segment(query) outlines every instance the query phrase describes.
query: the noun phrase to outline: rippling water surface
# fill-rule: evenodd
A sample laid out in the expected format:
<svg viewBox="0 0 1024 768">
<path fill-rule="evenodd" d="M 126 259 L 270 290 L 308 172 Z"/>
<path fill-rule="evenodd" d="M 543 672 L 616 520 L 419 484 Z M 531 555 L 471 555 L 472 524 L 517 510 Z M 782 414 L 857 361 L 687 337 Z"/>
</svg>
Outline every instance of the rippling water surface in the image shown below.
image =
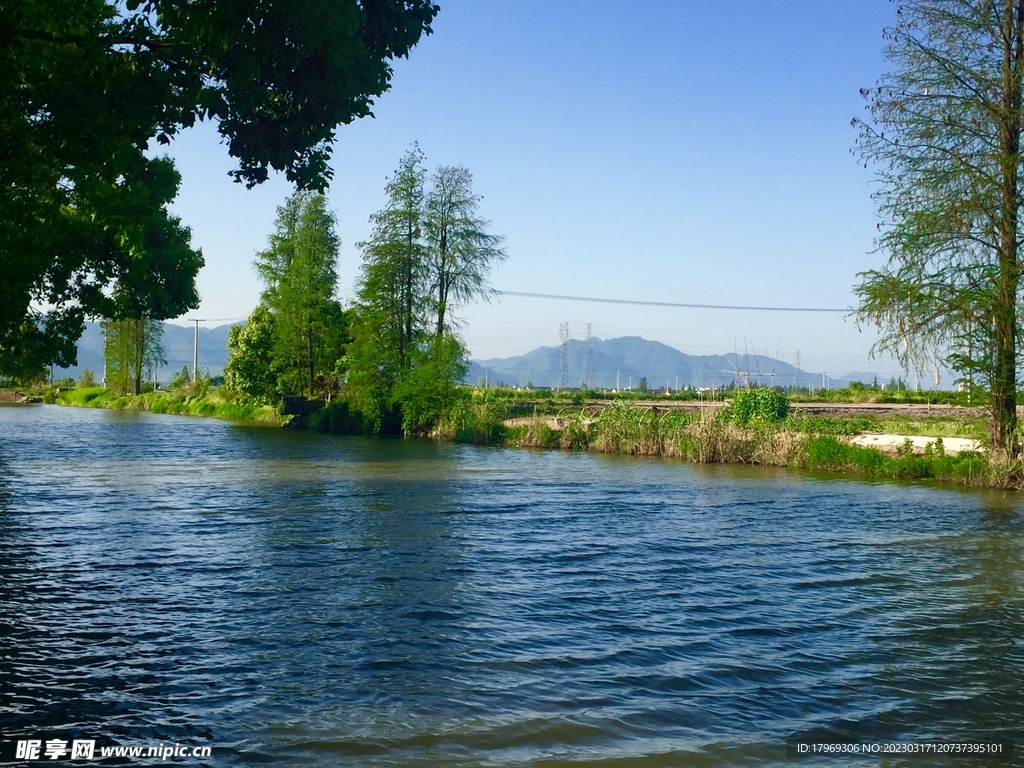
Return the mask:
<svg viewBox="0 0 1024 768">
<path fill-rule="evenodd" d="M 795 734 L 841 734 L 866 739 L 1021 738 L 1024 709 L 1024 518 L 1014 497 L 635 459 L 339 438 L 196 419 L 46 407 L 0 408 L 0 742 L 0 762 L 12 759 L 15 738 L 98 738 L 104 743 L 172 742 L 213 745 L 212 765 L 709 765 L 785 763 L 785 739 Z"/>
</svg>

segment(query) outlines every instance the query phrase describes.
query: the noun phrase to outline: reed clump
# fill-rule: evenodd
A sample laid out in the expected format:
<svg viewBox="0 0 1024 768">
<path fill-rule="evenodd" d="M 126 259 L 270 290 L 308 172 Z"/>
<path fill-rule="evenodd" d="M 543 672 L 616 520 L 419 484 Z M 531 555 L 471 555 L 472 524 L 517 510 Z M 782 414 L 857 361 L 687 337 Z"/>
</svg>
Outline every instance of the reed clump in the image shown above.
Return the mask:
<svg viewBox="0 0 1024 768">
<path fill-rule="evenodd" d="M 498 399 L 490 399 L 477 402 L 467 399 L 459 399 L 441 415 L 435 427 L 430 434 L 436 438 L 453 442 L 481 445 L 499 444 L 505 442 L 505 431 L 504 422 L 508 415 L 508 403 Z"/>
</svg>

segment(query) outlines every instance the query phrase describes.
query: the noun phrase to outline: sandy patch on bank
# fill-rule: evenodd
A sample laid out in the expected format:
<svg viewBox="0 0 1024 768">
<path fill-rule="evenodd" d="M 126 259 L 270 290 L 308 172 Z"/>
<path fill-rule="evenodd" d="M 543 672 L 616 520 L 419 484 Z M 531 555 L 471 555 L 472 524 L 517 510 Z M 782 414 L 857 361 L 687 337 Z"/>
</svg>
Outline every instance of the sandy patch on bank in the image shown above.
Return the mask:
<svg viewBox="0 0 1024 768">
<path fill-rule="evenodd" d="M 856 436 L 850 440 L 851 444 L 863 447 L 876 448 L 885 451 L 894 451 L 903 446 L 906 440 L 910 440 L 912 444 L 914 453 L 921 454 L 925 452 L 927 445 L 936 443 L 937 437 L 888 434 L 866 434 Z M 950 454 L 958 454 L 965 451 L 974 452 L 983 450 L 980 443 L 977 439 L 954 437 L 942 437 L 942 441 L 945 453 Z"/>
<path fill-rule="evenodd" d="M 517 417 L 504 420 L 503 424 L 505 427 L 526 426 L 530 426 L 536 423 L 543 424 L 549 428 L 555 430 L 559 430 L 565 427 L 564 421 L 556 417 Z"/>
</svg>

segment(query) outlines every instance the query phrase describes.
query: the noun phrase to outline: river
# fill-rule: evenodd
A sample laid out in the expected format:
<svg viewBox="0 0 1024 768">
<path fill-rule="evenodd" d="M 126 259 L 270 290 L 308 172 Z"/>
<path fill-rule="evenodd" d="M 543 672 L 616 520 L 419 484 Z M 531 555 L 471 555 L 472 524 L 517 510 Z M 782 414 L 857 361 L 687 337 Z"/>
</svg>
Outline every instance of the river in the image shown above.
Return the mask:
<svg viewBox="0 0 1024 768">
<path fill-rule="evenodd" d="M 0 762 L 13 760 L 16 740 L 93 739 L 98 744 L 210 745 L 211 758 L 163 760 L 167 764 L 336 766 L 484 765 L 619 766 L 787 764 L 786 739 L 882 741 L 1021 740 L 1024 718 L 1024 506 L 1016 496 L 904 484 L 871 483 L 744 467 L 701 467 L 659 460 L 338 437 L 194 418 L 37 406 L 0 408 Z"/>
</svg>

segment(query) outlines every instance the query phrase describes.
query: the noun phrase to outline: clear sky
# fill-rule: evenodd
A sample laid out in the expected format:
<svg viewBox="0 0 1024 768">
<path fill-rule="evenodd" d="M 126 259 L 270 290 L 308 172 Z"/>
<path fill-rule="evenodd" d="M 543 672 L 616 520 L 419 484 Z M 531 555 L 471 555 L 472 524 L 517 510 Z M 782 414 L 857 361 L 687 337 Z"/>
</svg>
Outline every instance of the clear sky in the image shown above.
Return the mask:
<svg viewBox="0 0 1024 768">
<path fill-rule="evenodd" d="M 355 244 L 369 236 L 368 217 L 384 204 L 384 182 L 412 141 L 419 142 L 429 166 L 463 164 L 471 170 L 492 232 L 505 236 L 509 259 L 492 272 L 491 286 L 504 290 L 672 302 L 785 306 L 851 307 L 857 272 L 881 265 L 884 255 L 873 253 L 876 219 L 872 199 L 873 176 L 850 154 L 857 136 L 850 119 L 865 114 L 859 88 L 872 85 L 886 68 L 882 30 L 894 20 L 895 5 L 887 0 L 860 0 L 856 3 L 734 0 L 551 1 L 442 0 L 434 31 L 396 66 L 391 90 L 377 101 L 374 118 L 340 127 L 334 155 L 335 178 L 329 193 L 343 243 L 339 270 L 341 299 L 351 298 L 361 258 Z M 639 334 L 693 354 L 719 354 L 750 346 L 793 362 L 799 349 L 802 368 L 840 375 L 855 371 L 896 372 L 892 360 L 867 360 L 875 336 L 844 316 L 610 306 L 508 297 L 462 308 L 463 334 L 474 357 L 500 357 L 558 343 L 558 323 L 568 321 L 572 338 L 582 338 L 586 322 L 600 338 Z M 213 319 L 245 317 L 257 303 L 260 287 L 251 266 L 254 253 L 264 247 L 278 206 L 291 191 L 282 177 L 249 191 L 227 178 L 233 163 L 208 124 L 181 134 L 171 147 L 184 179 L 176 208 L 207 260 L 198 282 L 204 303 L 194 316 Z"/>
</svg>

